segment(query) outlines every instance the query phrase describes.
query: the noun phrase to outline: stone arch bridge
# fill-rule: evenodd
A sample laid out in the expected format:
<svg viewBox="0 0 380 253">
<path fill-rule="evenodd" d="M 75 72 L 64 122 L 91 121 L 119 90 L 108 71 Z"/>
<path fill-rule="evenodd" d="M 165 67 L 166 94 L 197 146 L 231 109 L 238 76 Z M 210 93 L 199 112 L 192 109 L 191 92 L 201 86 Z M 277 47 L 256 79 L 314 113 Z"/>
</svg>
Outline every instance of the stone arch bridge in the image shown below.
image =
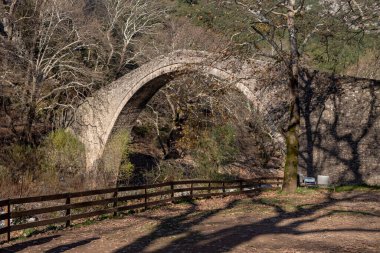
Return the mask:
<svg viewBox="0 0 380 253">
<path fill-rule="evenodd" d="M 76 118 L 71 128 L 85 145 L 87 169 L 95 168 L 102 155 L 110 135 L 120 127 L 132 127 L 139 114 L 153 95 L 162 87 L 177 76 L 195 72 L 205 75 L 212 75 L 235 86 L 251 101 L 264 122 L 270 129 L 273 140 L 283 148 L 284 139 L 276 129 L 286 123 L 288 90 L 285 84 L 287 78 L 277 71 L 275 80 L 267 80 L 271 84 L 264 83 L 262 77 L 267 75 L 271 71 L 270 62 L 255 60 L 243 60 L 205 52 L 183 50 L 156 58 L 96 92 L 77 109 Z M 380 184 L 380 81 L 322 73 L 315 71 L 303 70 L 300 80 L 300 92 L 301 122 L 299 160 L 299 171 L 305 175 L 315 176 L 319 174 L 329 175 L 333 184 L 353 183 Z"/>
<path fill-rule="evenodd" d="M 257 73 L 265 70 L 268 62 L 257 60 L 251 60 L 243 61 L 233 58 L 201 51 L 181 50 L 157 58 L 129 73 L 105 87 L 97 91 L 93 96 L 86 99 L 84 103 L 78 108 L 75 120 L 71 127 L 74 132 L 85 145 L 87 170 L 90 170 L 96 166 L 97 160 L 101 158 L 107 142 L 112 132 L 121 127 L 132 127 L 139 114 L 144 108 L 147 103 L 158 90 L 178 75 L 182 75 L 192 72 L 197 72 L 204 75 L 211 75 L 234 85 L 251 101 L 258 112 L 262 112 L 265 107 L 264 100 L 255 93 L 257 81 L 256 79 Z M 278 137 L 278 140 L 282 142 L 282 138 L 273 128 L 273 135 Z"/>
</svg>

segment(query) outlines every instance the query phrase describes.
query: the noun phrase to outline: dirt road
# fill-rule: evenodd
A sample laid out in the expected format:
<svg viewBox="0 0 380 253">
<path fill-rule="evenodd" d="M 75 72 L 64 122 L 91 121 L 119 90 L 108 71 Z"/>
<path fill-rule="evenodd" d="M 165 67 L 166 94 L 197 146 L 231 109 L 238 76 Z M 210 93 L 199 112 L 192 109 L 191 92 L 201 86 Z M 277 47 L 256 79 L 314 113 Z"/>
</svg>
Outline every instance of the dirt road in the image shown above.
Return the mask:
<svg viewBox="0 0 380 253">
<path fill-rule="evenodd" d="M 144 212 L 117 218 L 100 221 L 90 225 L 41 234 L 27 239 L 15 241 L 0 248 L 0 252 L 79 252 L 83 253 L 104 252 L 160 252 L 164 253 L 171 252 L 380 252 L 380 191 L 357 191 L 341 193 L 316 192 L 291 195 L 268 192 L 249 198 L 241 196 L 201 200 L 190 203 L 173 204 Z"/>
</svg>

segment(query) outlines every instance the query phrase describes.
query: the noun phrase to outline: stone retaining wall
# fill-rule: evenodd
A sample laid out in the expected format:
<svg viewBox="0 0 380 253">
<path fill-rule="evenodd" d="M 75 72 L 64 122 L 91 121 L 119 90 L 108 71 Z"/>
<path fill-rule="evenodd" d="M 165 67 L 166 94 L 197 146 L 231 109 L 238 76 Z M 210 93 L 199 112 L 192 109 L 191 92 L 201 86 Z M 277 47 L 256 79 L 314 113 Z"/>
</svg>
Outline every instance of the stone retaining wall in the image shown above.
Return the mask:
<svg viewBox="0 0 380 253">
<path fill-rule="evenodd" d="M 332 184 L 363 183 L 373 185 L 380 185 L 380 81 L 360 79 L 345 77 L 334 77 L 314 72 L 304 74 L 302 85 L 301 105 L 302 111 L 300 145 L 300 172 L 304 175 L 316 176 L 321 174 L 330 176 Z"/>
</svg>

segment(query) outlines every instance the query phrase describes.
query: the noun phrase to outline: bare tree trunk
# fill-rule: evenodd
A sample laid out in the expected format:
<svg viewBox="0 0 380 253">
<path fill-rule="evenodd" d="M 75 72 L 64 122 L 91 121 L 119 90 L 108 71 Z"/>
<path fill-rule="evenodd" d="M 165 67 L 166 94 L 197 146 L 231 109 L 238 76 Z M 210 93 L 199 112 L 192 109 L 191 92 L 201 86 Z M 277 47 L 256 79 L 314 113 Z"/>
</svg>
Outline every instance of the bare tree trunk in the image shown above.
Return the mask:
<svg viewBox="0 0 380 253">
<path fill-rule="evenodd" d="M 28 144 L 33 144 L 34 141 L 33 140 L 32 130 L 36 115 L 36 108 L 34 104 L 32 102 L 29 106 L 28 110 L 27 121 L 26 126 L 24 132 L 25 138 L 24 142 Z"/>
<path fill-rule="evenodd" d="M 126 55 L 128 44 L 129 43 L 124 42 L 122 50 L 120 56 L 119 64 L 117 70 L 118 75 L 121 71 L 124 65 L 125 61 Z"/>
<path fill-rule="evenodd" d="M 290 97 L 291 95 L 290 114 L 289 123 L 285 134 L 286 146 L 287 150 L 286 155 L 286 159 L 284 173 L 284 179 L 283 190 L 286 192 L 294 192 L 297 187 L 298 156 L 299 152 L 299 140 L 300 118 L 299 101 L 298 92 L 296 88 L 298 87 L 298 81 L 295 77 L 288 81 L 290 86 L 291 86 Z"/>
<path fill-rule="evenodd" d="M 299 60 L 296 29 L 295 26 L 295 0 L 290 0 L 288 5 L 287 24 L 289 33 L 290 51 L 290 59 L 288 64 L 288 68 L 290 101 L 290 114 L 289 123 L 285 135 L 287 149 L 284 173 L 284 179 L 283 190 L 286 192 L 295 192 L 297 187 L 298 156 L 299 152 L 299 140 L 300 118 L 299 95 L 299 84 L 298 80 L 299 74 Z"/>
<path fill-rule="evenodd" d="M 177 148 L 176 146 L 176 142 L 183 136 L 182 132 L 183 130 L 183 126 L 185 122 L 187 117 L 183 117 L 180 115 L 179 108 L 174 105 L 169 95 L 165 92 L 163 92 L 171 109 L 172 113 L 172 125 L 170 133 L 166 143 L 167 147 L 167 153 L 164 157 L 164 159 L 169 159 L 173 158 L 175 159 L 180 157 L 180 153 Z"/>
<path fill-rule="evenodd" d="M 17 2 L 19 1 L 17 0 L 16 0 L 12 2 L 11 3 L 9 7 L 9 11 L 5 17 L 3 19 L 4 30 L 7 34 L 7 37 L 8 41 L 12 41 L 13 37 L 13 25 L 14 19 L 13 21 L 13 16 Z"/>
<path fill-rule="evenodd" d="M 38 31 L 34 31 L 32 35 L 32 44 L 27 56 L 28 60 L 28 66 L 26 80 L 27 84 L 26 89 L 27 91 L 25 99 L 26 104 L 27 108 L 26 123 L 24 130 L 24 142 L 28 144 L 34 145 L 33 132 L 33 126 L 35 122 L 37 115 L 37 100 L 39 96 L 40 90 L 43 80 L 43 75 L 37 72 L 34 62 L 34 54 L 38 49 Z"/>
<path fill-rule="evenodd" d="M 114 54 L 114 47 L 112 43 L 111 34 L 112 31 L 110 30 L 108 30 L 106 34 L 107 40 L 108 40 L 108 44 L 110 48 L 109 57 L 108 55 L 107 63 L 108 67 L 110 65 L 112 58 Z"/>
<path fill-rule="evenodd" d="M 33 133 L 33 126 L 36 120 L 37 103 L 36 101 L 39 94 L 40 84 L 37 80 L 33 80 L 32 88 L 30 96 L 31 96 L 30 100 L 28 103 L 27 122 L 25 130 L 25 142 L 29 144 L 34 144 Z"/>
</svg>

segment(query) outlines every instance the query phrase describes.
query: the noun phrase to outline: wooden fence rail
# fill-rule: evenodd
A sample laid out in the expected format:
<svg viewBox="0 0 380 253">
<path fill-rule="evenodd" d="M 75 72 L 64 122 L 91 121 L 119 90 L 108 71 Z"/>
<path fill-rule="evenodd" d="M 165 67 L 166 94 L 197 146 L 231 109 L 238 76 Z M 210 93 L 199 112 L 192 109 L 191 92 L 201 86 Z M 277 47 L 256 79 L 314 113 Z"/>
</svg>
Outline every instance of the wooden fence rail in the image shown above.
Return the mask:
<svg viewBox="0 0 380 253">
<path fill-rule="evenodd" d="M 60 223 L 64 223 L 68 228 L 72 221 L 112 213 L 116 216 L 118 212 L 140 209 L 145 209 L 181 199 L 185 196 L 191 198 L 201 198 L 215 196 L 224 196 L 259 191 L 264 188 L 269 189 L 279 189 L 282 183 L 282 178 L 260 178 L 251 180 L 233 180 L 227 181 L 205 180 L 192 180 L 168 182 L 156 184 L 137 186 L 127 186 L 115 188 L 77 192 L 9 199 L 0 200 L 0 207 L 3 211 L 0 216 L 0 234 L 7 234 L 7 241 L 10 241 L 12 232 L 29 228 L 33 228 Z M 28 218 L 50 213 L 54 218 L 49 217 L 41 220 L 37 220 L 27 221 Z M 39 208 L 19 208 L 26 204 L 33 204 Z M 53 206 L 43 207 L 39 206 L 49 203 L 53 202 Z M 55 212 L 62 212 L 60 217 L 54 217 Z M 83 197 L 97 198 L 94 200 L 85 199 L 81 201 Z M 101 206 L 98 210 L 90 209 L 96 206 Z M 63 201 L 59 204 L 55 201 Z M 77 210 L 85 208 L 85 210 Z"/>
</svg>

